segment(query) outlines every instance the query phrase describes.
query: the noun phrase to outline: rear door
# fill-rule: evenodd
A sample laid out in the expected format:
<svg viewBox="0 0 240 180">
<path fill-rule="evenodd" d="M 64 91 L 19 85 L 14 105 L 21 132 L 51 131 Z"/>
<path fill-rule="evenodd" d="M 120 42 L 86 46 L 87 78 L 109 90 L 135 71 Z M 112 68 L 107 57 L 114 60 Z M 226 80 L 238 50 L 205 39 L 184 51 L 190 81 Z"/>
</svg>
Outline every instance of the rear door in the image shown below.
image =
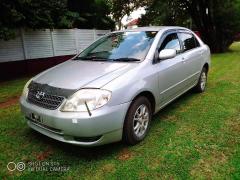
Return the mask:
<svg viewBox="0 0 240 180">
<path fill-rule="evenodd" d="M 182 48 L 182 57 L 185 68 L 185 73 L 186 79 L 184 80 L 187 88 L 188 87 L 194 85 L 198 79 L 201 69 L 201 64 L 203 56 L 203 50 L 198 41 L 192 33 L 188 32 L 179 32 L 178 35 L 181 42 Z"/>
</svg>

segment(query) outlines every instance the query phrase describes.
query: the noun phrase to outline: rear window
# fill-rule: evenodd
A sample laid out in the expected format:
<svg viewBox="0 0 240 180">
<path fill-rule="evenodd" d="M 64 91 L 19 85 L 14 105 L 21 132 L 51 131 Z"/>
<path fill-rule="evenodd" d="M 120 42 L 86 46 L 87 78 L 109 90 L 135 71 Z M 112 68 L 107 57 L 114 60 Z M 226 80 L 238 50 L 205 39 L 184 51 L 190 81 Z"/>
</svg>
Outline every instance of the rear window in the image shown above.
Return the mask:
<svg viewBox="0 0 240 180">
<path fill-rule="evenodd" d="M 198 41 L 193 34 L 187 33 L 179 33 L 179 37 L 183 43 L 183 52 L 193 49 L 200 46 L 199 42 Z"/>
</svg>

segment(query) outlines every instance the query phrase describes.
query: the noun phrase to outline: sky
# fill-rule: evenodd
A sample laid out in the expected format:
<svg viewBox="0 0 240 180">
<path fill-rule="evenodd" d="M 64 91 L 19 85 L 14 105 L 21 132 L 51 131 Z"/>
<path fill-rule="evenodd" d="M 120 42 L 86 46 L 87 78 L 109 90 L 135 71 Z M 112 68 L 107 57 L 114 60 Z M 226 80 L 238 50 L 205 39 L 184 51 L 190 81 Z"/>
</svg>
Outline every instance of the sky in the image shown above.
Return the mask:
<svg viewBox="0 0 240 180">
<path fill-rule="evenodd" d="M 141 17 L 141 15 L 146 13 L 145 9 L 142 7 L 134 11 L 130 14 L 130 16 L 125 15 L 122 20 L 122 24 L 125 25 L 132 21 L 133 20 Z"/>
</svg>

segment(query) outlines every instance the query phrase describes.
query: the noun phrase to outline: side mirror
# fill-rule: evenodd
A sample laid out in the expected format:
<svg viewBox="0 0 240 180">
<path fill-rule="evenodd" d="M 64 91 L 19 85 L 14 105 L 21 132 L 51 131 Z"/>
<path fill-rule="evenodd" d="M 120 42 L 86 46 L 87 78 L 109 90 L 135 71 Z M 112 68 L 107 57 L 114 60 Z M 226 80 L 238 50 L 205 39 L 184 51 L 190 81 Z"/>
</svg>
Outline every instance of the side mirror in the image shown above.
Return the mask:
<svg viewBox="0 0 240 180">
<path fill-rule="evenodd" d="M 160 51 L 159 55 L 159 59 L 163 60 L 166 59 L 174 58 L 176 55 L 177 54 L 175 49 L 164 49 Z"/>
</svg>

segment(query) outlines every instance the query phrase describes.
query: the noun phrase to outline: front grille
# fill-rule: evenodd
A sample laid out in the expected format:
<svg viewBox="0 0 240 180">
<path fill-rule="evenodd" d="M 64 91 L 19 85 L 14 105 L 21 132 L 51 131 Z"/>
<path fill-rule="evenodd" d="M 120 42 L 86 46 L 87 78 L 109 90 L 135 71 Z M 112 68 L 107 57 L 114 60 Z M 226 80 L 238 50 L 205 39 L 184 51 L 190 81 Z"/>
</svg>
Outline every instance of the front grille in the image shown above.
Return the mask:
<svg viewBox="0 0 240 180">
<path fill-rule="evenodd" d="M 46 93 L 43 91 L 41 91 L 29 88 L 28 97 L 28 101 L 31 103 L 44 108 L 52 110 L 56 109 L 60 106 L 64 99 L 64 97 L 62 96 L 53 95 Z M 38 94 L 39 92 L 43 92 L 44 94 L 39 97 Z"/>
</svg>

